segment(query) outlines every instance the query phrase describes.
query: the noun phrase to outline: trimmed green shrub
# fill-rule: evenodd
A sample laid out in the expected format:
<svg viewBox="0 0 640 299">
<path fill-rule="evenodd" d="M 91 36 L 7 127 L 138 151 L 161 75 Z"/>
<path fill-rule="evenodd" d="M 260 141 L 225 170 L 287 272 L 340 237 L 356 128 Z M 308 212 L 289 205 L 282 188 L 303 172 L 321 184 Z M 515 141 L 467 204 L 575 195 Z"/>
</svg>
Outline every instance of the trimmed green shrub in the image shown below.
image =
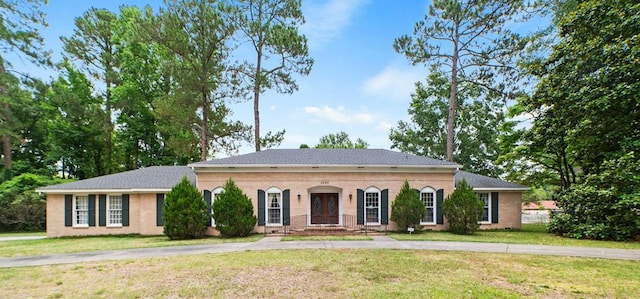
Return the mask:
<svg viewBox="0 0 640 299">
<path fill-rule="evenodd" d="M 483 205 L 471 186 L 464 179 L 456 185 L 456 190 L 443 201 L 443 214 L 448 219 L 450 231 L 457 234 L 473 234 L 479 227 L 478 221 L 481 219 L 483 211 Z"/>
<path fill-rule="evenodd" d="M 166 195 L 162 212 L 164 227 L 164 234 L 173 240 L 198 238 L 203 236 L 206 231 L 207 221 L 208 223 L 207 206 L 201 194 L 196 187 L 192 185 L 186 176 Z"/>
<path fill-rule="evenodd" d="M 425 206 L 420 199 L 418 194 L 415 189 L 410 188 L 408 181 L 405 180 L 403 185 L 392 204 L 391 220 L 396 222 L 399 231 L 405 231 L 409 227 L 419 227 L 420 221 L 425 212 Z"/>
<path fill-rule="evenodd" d="M 234 182 L 231 178 L 225 183 L 224 191 L 218 195 L 212 205 L 212 214 L 216 224 L 216 229 L 220 232 L 223 237 L 241 237 L 249 235 L 255 226 L 257 221 L 253 208 L 252 202 Z"/>
</svg>

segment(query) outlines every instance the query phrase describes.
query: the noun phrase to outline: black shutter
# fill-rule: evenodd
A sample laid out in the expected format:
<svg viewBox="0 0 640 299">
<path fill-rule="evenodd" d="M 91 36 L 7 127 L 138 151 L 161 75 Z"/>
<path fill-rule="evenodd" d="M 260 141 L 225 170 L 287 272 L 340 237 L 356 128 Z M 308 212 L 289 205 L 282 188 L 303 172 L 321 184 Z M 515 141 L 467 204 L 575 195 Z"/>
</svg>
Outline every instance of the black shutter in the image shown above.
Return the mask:
<svg viewBox="0 0 640 299">
<path fill-rule="evenodd" d="M 122 226 L 129 226 L 129 194 L 123 194 L 122 197 Z"/>
<path fill-rule="evenodd" d="M 439 188 L 436 192 L 436 224 L 444 224 L 444 217 L 442 208 L 444 197 L 444 190 Z"/>
<path fill-rule="evenodd" d="M 159 226 L 163 226 L 163 222 L 162 211 L 164 204 L 164 200 L 165 194 L 163 193 L 158 193 L 156 196 L 156 225 Z"/>
<path fill-rule="evenodd" d="M 265 191 L 263 190 L 258 190 L 258 225 L 265 225 Z"/>
<path fill-rule="evenodd" d="M 360 189 L 357 189 L 357 224 L 362 225 L 364 224 L 364 190 Z"/>
<path fill-rule="evenodd" d="M 212 200 L 212 194 L 210 190 L 204 190 L 204 198 L 207 208 L 207 226 L 212 226 L 212 214 L 211 210 Z"/>
<path fill-rule="evenodd" d="M 283 225 L 290 225 L 290 190 L 288 189 L 283 191 Z"/>
<path fill-rule="evenodd" d="M 499 207 L 498 192 L 492 192 L 491 195 L 491 223 L 499 223 Z"/>
<path fill-rule="evenodd" d="M 98 225 L 101 226 L 106 226 L 106 196 L 105 194 L 102 194 L 98 195 L 98 212 L 99 210 L 98 217 Z"/>
<path fill-rule="evenodd" d="M 389 204 L 388 193 L 388 189 L 385 189 L 381 191 L 382 202 L 381 203 L 381 224 L 386 225 L 388 224 L 388 216 Z"/>
<path fill-rule="evenodd" d="M 88 198 L 88 225 L 91 226 L 96 226 L 95 215 L 95 195 L 89 195 Z"/>
<path fill-rule="evenodd" d="M 64 222 L 66 227 L 68 227 L 72 226 L 73 222 L 73 195 L 67 194 L 68 195 L 64 195 L 64 213 L 65 211 L 64 218 Z"/>
</svg>

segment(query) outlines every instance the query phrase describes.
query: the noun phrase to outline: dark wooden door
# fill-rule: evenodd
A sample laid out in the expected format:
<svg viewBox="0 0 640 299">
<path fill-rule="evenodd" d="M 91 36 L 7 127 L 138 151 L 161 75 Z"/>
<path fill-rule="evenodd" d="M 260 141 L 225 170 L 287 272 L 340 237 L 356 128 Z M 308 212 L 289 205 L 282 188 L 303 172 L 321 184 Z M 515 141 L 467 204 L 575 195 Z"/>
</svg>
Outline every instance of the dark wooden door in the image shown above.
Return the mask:
<svg viewBox="0 0 640 299">
<path fill-rule="evenodd" d="M 338 224 L 339 220 L 338 193 L 311 193 L 311 224 Z"/>
</svg>

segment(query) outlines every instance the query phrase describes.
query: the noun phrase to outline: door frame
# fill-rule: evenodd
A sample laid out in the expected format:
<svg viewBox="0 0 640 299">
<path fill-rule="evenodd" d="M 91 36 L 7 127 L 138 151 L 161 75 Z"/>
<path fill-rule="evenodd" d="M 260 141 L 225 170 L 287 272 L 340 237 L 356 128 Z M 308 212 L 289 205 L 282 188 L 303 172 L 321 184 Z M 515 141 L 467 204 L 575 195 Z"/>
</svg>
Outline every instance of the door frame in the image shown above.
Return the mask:
<svg viewBox="0 0 640 299">
<path fill-rule="evenodd" d="M 308 217 L 307 218 L 307 226 L 343 226 L 343 192 L 342 188 L 335 187 L 331 186 L 315 186 L 317 187 L 308 188 L 306 196 L 306 209 Z M 312 199 L 311 195 L 316 193 L 334 193 L 338 195 L 338 224 L 311 224 L 311 211 Z"/>
</svg>

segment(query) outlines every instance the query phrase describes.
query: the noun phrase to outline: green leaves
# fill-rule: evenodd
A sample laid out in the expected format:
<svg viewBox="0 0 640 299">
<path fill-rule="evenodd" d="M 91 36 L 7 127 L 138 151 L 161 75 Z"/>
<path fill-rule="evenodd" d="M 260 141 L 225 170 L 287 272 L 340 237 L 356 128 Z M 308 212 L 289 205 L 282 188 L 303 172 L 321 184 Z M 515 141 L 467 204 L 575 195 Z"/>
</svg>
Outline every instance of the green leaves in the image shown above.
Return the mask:
<svg viewBox="0 0 640 299">
<path fill-rule="evenodd" d="M 449 223 L 449 230 L 458 234 L 472 234 L 478 229 L 483 210 L 483 205 L 471 186 L 464 179 L 457 183 L 455 191 L 444 200 L 443 205 L 443 212 Z"/>
<path fill-rule="evenodd" d="M 243 237 L 249 235 L 255 226 L 257 222 L 256 216 L 254 214 L 253 206 L 251 201 L 235 183 L 231 178 L 224 185 L 224 191 L 217 196 L 212 205 L 212 214 L 216 224 L 216 229 L 225 237 Z"/>
<path fill-rule="evenodd" d="M 406 179 L 404 183 L 392 204 L 391 220 L 396 222 L 399 231 L 404 231 L 409 227 L 416 227 L 420 225 L 420 221 L 426 211 L 426 207 L 419 198 L 418 192 L 410 187 L 408 182 Z"/>
<path fill-rule="evenodd" d="M 191 184 L 187 177 L 183 177 L 180 183 L 173 187 L 171 191 L 166 194 L 162 211 L 164 228 L 164 234 L 173 240 L 180 239 L 191 239 L 203 236 L 206 230 L 207 218 L 207 206 L 197 188 Z"/>
</svg>

